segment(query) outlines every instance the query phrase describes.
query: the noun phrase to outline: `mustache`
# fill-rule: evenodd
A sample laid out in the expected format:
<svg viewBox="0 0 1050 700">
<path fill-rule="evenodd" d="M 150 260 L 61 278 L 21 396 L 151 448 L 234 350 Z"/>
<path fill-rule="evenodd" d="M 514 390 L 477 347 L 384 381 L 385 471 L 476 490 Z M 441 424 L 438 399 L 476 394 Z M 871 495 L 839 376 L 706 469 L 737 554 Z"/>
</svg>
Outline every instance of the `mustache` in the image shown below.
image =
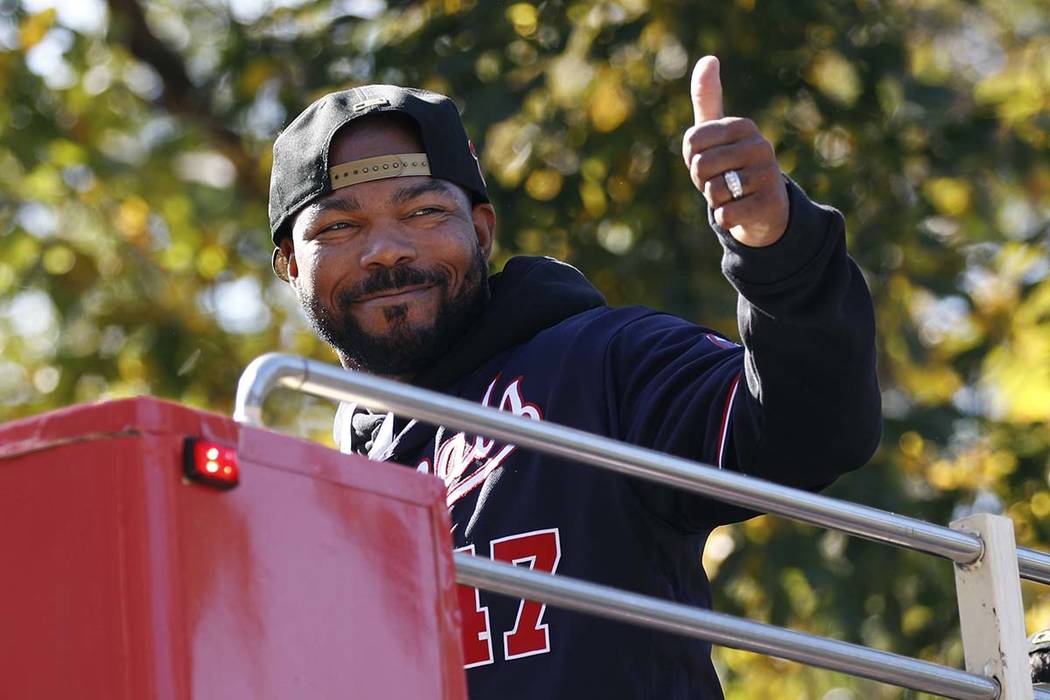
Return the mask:
<svg viewBox="0 0 1050 700">
<path fill-rule="evenodd" d="M 403 266 L 399 266 L 391 268 L 383 268 L 371 274 L 368 278 L 338 293 L 338 301 L 341 306 L 348 306 L 364 296 L 386 292 L 394 292 L 404 287 L 433 284 L 447 287 L 450 281 L 450 276 L 446 271 L 439 269 L 425 269 Z"/>
</svg>

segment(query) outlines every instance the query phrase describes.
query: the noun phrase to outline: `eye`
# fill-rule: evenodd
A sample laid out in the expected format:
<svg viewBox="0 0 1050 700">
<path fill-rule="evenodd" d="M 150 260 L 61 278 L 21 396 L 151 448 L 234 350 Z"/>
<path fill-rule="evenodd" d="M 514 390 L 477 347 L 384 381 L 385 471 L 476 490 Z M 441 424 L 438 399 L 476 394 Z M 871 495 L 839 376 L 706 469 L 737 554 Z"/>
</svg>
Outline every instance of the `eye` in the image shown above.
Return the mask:
<svg viewBox="0 0 1050 700">
<path fill-rule="evenodd" d="M 339 233 L 343 233 L 351 231 L 357 228 L 356 224 L 344 221 L 337 221 L 319 228 L 309 237 L 312 239 L 317 239 L 331 236 Z"/>
<path fill-rule="evenodd" d="M 411 217 L 417 217 L 441 214 L 446 213 L 442 208 L 427 206 L 418 209 L 412 212 Z"/>
</svg>

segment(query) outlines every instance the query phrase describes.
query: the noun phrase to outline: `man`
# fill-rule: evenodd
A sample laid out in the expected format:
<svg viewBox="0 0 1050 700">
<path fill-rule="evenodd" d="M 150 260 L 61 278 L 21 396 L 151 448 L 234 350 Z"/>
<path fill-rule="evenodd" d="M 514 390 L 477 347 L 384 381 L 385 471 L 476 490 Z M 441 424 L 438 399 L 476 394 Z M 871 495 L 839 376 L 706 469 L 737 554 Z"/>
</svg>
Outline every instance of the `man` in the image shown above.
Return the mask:
<svg viewBox="0 0 1050 700">
<path fill-rule="evenodd" d="M 1043 630 L 1029 637 L 1029 660 L 1032 682 L 1038 688 L 1050 688 L 1050 630 Z"/>
<path fill-rule="evenodd" d="M 638 307 L 613 310 L 575 268 L 547 258 L 513 258 L 498 275 L 486 276 L 496 220 L 476 158 L 451 100 L 432 93 L 389 86 L 368 86 L 325 96 L 295 119 L 275 142 L 270 206 L 275 271 L 289 282 L 315 329 L 337 352 L 345 368 L 387 376 L 539 420 L 546 420 L 804 488 L 819 489 L 868 460 L 879 439 L 879 395 L 875 372 L 872 302 L 859 271 L 846 254 L 841 214 L 813 203 L 778 169 L 772 148 L 748 119 L 723 118 L 718 60 L 705 56 L 694 69 L 692 91 L 696 123 L 685 132 L 682 152 L 690 177 L 712 211 L 712 226 L 724 248 L 723 271 L 739 293 L 738 315 L 745 348 L 673 316 Z M 711 528 L 749 515 L 735 507 L 473 436 L 343 405 L 335 423 L 341 449 L 412 466 L 445 479 L 456 547 L 472 553 L 709 608 L 709 584 L 698 562 Z M 708 644 L 461 588 L 464 649 L 472 698 L 721 698 Z"/>
</svg>

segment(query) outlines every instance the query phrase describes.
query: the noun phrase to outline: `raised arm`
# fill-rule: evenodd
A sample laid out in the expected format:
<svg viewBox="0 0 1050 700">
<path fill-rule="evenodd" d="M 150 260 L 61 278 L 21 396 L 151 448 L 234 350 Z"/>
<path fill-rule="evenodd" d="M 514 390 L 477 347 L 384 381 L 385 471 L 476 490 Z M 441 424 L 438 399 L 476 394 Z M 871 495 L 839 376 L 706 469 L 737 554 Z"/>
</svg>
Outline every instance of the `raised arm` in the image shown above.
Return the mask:
<svg viewBox="0 0 1050 700">
<path fill-rule="evenodd" d="M 731 409 L 732 429 L 726 462 L 740 471 L 809 489 L 825 486 L 841 473 L 861 466 L 872 455 L 880 437 L 880 397 L 875 369 L 874 320 L 871 298 L 859 269 L 846 253 L 844 221 L 839 211 L 812 203 L 802 190 L 780 173 L 773 148 L 751 120 L 724 116 L 718 60 L 711 56 L 701 59 L 694 69 L 691 86 L 696 124 L 685 133 L 682 151 L 692 179 L 709 203 L 712 226 L 724 246 L 723 273 L 739 293 L 738 320 L 746 350 L 743 361 L 744 377 Z"/>
</svg>

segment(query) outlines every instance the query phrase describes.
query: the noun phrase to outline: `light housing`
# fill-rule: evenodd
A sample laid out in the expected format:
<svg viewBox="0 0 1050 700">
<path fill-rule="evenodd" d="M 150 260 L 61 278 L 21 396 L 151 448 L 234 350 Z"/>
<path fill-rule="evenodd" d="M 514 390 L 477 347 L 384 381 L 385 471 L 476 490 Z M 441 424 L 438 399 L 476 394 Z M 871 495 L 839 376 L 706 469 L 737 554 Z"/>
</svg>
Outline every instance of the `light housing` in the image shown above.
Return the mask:
<svg viewBox="0 0 1050 700">
<path fill-rule="evenodd" d="M 231 489 L 239 483 L 239 470 L 236 449 L 200 438 L 187 437 L 184 444 L 184 473 L 188 479 L 210 486 L 223 489 Z"/>
</svg>

